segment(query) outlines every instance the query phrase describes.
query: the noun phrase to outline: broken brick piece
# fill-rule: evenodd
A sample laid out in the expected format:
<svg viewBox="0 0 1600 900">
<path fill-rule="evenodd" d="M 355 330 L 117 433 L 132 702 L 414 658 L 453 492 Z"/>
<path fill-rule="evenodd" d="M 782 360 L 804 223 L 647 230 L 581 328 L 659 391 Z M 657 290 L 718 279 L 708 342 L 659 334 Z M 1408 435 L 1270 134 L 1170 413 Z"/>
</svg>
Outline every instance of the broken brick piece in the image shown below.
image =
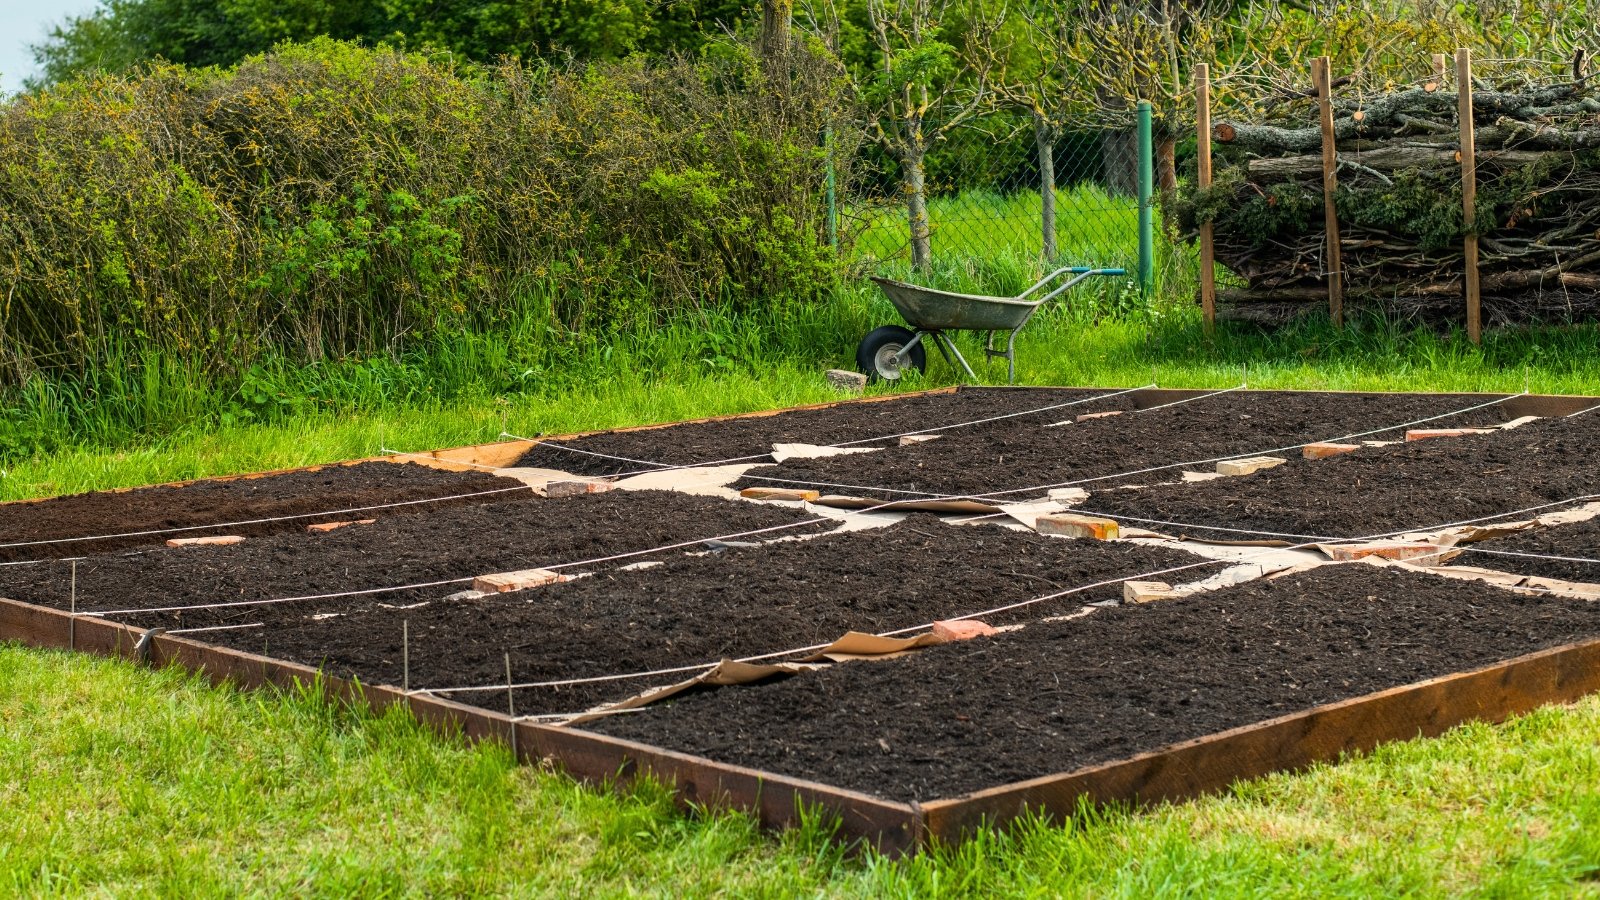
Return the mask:
<svg viewBox="0 0 1600 900">
<path fill-rule="evenodd" d="M 573 480 L 553 480 L 546 483 L 543 490 L 546 497 L 551 498 L 557 498 L 604 492 L 612 490 L 614 486 L 611 482 L 583 479 Z"/>
<path fill-rule="evenodd" d="M 1407 560 L 1427 557 L 1434 561 L 1441 561 L 1450 550 L 1431 543 L 1388 541 L 1360 544 L 1324 546 L 1324 550 L 1330 558 L 1336 561 L 1353 561 L 1369 557 L 1377 557 L 1390 560 Z"/>
<path fill-rule="evenodd" d="M 1453 437 L 1490 433 L 1494 429 L 1480 428 L 1458 428 L 1454 429 L 1410 429 L 1405 434 L 1405 440 L 1409 442 L 1434 438 Z"/>
<path fill-rule="evenodd" d="M 571 576 L 564 575 L 547 569 L 530 569 L 517 571 L 479 576 L 472 581 L 472 589 L 486 593 L 502 593 L 519 591 L 571 580 Z"/>
<path fill-rule="evenodd" d="M 343 521 L 313 524 L 306 526 L 306 531 L 313 534 L 329 532 L 352 525 L 368 525 L 376 523 L 376 519 L 363 519 L 361 520 Z"/>
<path fill-rule="evenodd" d="M 991 636 L 999 632 L 996 628 L 980 620 L 972 619 L 937 621 L 932 624 L 932 634 L 945 641 L 959 641 L 982 637 Z"/>
<path fill-rule="evenodd" d="M 763 487 L 750 487 L 741 490 L 740 496 L 747 499 L 762 500 L 797 501 L 816 501 L 820 496 L 820 491 L 789 488 Z"/>
<path fill-rule="evenodd" d="M 1060 513 L 1038 517 L 1035 524 L 1036 530 L 1041 534 L 1100 540 L 1109 540 L 1117 538 L 1120 532 L 1118 523 L 1114 520 L 1077 514 Z"/>
<path fill-rule="evenodd" d="M 1119 410 L 1089 413 L 1079 415 L 1075 418 L 1075 422 L 1081 423 L 1087 421 L 1104 418 L 1119 416 L 1123 413 Z"/>
<path fill-rule="evenodd" d="M 1173 587 L 1166 582 L 1154 581 L 1126 581 L 1123 586 L 1123 601 L 1129 603 L 1145 603 L 1160 600 L 1171 599 L 1176 596 Z"/>
<path fill-rule="evenodd" d="M 226 546 L 238 544 L 245 540 L 245 536 L 232 535 L 184 538 L 174 538 L 166 541 L 166 546 L 170 548 L 177 548 L 195 546 Z"/>
<path fill-rule="evenodd" d="M 1318 442 L 1305 445 L 1302 449 L 1302 457 L 1309 460 L 1322 459 L 1353 452 L 1360 449 L 1360 445 L 1329 442 Z"/>
<path fill-rule="evenodd" d="M 1263 456 L 1223 461 L 1216 464 L 1216 473 L 1225 476 L 1240 476 L 1275 467 L 1287 463 L 1286 459 L 1279 457 Z"/>
</svg>

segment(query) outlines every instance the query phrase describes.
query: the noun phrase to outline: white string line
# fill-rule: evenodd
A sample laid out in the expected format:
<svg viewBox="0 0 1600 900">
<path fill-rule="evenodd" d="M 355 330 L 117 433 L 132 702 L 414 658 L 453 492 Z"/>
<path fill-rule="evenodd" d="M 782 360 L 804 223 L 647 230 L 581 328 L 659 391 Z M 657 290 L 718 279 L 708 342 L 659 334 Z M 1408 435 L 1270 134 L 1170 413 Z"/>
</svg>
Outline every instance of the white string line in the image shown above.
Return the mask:
<svg viewBox="0 0 1600 900">
<path fill-rule="evenodd" d="M 337 599 L 341 597 L 369 595 L 375 593 L 421 589 L 443 585 L 470 582 L 472 577 L 441 582 L 359 590 L 301 597 L 279 598 L 251 601 L 236 601 L 218 604 L 198 604 L 165 608 L 117 610 L 87 613 L 82 614 L 99 616 L 132 614 L 140 612 L 168 612 L 256 605 L 267 605 L 305 600 Z M 712 540 L 727 540 L 779 531 L 832 521 L 826 517 L 818 516 L 791 523 L 740 533 L 691 540 L 663 546 L 592 559 L 543 566 L 537 568 L 556 569 L 592 565 L 693 546 Z M 895 505 L 898 501 L 888 501 L 856 512 L 867 513 Z M 1511 399 L 1507 397 L 1500 400 L 1452 413 L 1447 413 L 1431 418 L 1441 418 Z M 1405 426 L 1414 422 L 1360 433 L 1371 434 Z M 1178 402 L 1188 402 L 1228 391 L 1220 391 Z M 1015 493 L 1021 491 L 1006 491 L 997 493 Z M 941 497 L 937 495 L 922 494 L 926 496 Z M 877 489 L 888 491 L 896 489 Z M 945 499 L 964 499 L 957 497 Z"/>
<path fill-rule="evenodd" d="M 828 448 L 840 448 L 869 443 L 938 432 L 1042 413 L 1112 398 L 1156 387 L 1153 383 L 1147 385 L 1037 408 L 923 429 L 823 445 Z M 769 458 L 769 453 L 682 464 L 674 464 L 612 455 L 551 442 L 547 439 L 523 437 L 503 431 L 500 437 L 529 442 L 553 449 L 564 450 L 589 456 L 647 465 L 654 468 L 620 473 L 607 477 L 618 478 Z M 1176 402 L 1181 403 L 1203 398 L 1197 397 Z"/>
<path fill-rule="evenodd" d="M 873 486 L 805 481 L 747 474 L 743 478 L 816 487 L 823 487 L 892 493 L 910 494 L 927 499 L 950 500 L 981 500 L 1022 493 L 1031 493 L 1107 480 L 1117 479 L 1185 467 L 1245 458 L 1252 456 L 1300 449 L 1311 444 L 1334 442 L 1373 435 L 1460 415 L 1527 395 L 1523 393 L 1424 418 L 1325 439 L 1310 441 L 1274 449 L 1256 450 L 1205 459 L 1193 460 L 1062 482 L 982 493 L 958 495 Z"/>
<path fill-rule="evenodd" d="M 196 633 L 230 630 L 258 628 L 264 627 L 265 623 L 257 623 L 215 626 L 168 630 L 163 633 L 170 635 Z"/>
<path fill-rule="evenodd" d="M 472 582 L 474 575 L 462 578 L 443 580 L 399 586 L 393 586 L 310 595 L 217 603 L 147 608 L 118 609 L 95 611 L 78 611 L 75 616 L 95 616 L 100 617 L 141 613 L 161 613 L 271 605 L 295 602 L 330 599 L 423 589 Z"/>
<path fill-rule="evenodd" d="M 1369 539 L 1346 537 L 1324 536 L 1300 533 L 1289 533 L 1143 518 L 1117 513 L 1108 513 L 1074 507 L 1074 511 L 1131 522 L 1162 525 L 1185 529 L 1226 532 L 1251 535 L 1285 538 L 1300 538 L 1325 543 L 1347 544 Z M 1419 559 L 1437 556 L 1452 552 L 1465 552 L 1565 562 L 1600 564 L 1600 559 L 1584 558 L 1482 548 L 1465 544 L 1457 544 L 1443 549 L 1438 553 L 1423 554 L 1409 559 Z M 1540 507 L 1534 507 L 1527 511 L 1536 511 Z"/>
<path fill-rule="evenodd" d="M 138 608 L 97 611 L 79 611 L 78 616 L 105 616 L 143 613 L 172 612 L 270 605 L 304 601 L 334 599 L 391 592 L 399 592 L 473 582 L 477 576 L 469 576 L 460 578 L 393 586 L 310 595 L 217 603 L 148 608 Z M 835 520 L 819 516 L 797 522 L 712 537 L 697 538 L 677 543 L 590 559 L 531 567 L 549 570 L 591 565 L 699 545 L 712 541 L 725 541 Z"/>
<path fill-rule="evenodd" d="M 187 526 L 99 535 L 18 542 L 0 544 L 0 549 L 53 544 L 83 542 L 176 533 L 188 531 L 228 528 L 326 516 L 340 515 L 454 500 L 461 500 L 510 492 L 531 490 L 528 486 L 520 484 L 514 487 L 500 488 L 464 494 L 426 498 L 320 512 L 288 515 L 210 524 Z M 36 562 L 53 562 L 62 560 L 40 560 Z"/>
<path fill-rule="evenodd" d="M 1233 566 L 1286 551 L 1310 548 L 1321 542 L 1312 541 L 1296 545 L 1269 548 L 1230 560 L 1206 560 L 1084 585 L 979 612 L 946 618 L 939 621 L 958 621 L 997 614 L 1070 595 L 1126 582 L 1217 565 Z M 543 682 L 419 689 L 412 693 L 443 694 L 560 686 L 623 680 L 707 670 L 715 667 L 718 662 L 650 671 Z M 1583 495 L 1562 501 L 1449 523 L 1418 527 L 1348 539 L 1352 541 L 1368 541 L 1426 530 L 1440 530 L 1539 510 L 1594 499 L 1600 495 Z M 747 663 L 822 650 L 831 644 L 816 645 L 739 658 L 735 662 Z M 880 633 L 877 637 L 894 637 L 931 628 L 932 622 Z"/>
</svg>

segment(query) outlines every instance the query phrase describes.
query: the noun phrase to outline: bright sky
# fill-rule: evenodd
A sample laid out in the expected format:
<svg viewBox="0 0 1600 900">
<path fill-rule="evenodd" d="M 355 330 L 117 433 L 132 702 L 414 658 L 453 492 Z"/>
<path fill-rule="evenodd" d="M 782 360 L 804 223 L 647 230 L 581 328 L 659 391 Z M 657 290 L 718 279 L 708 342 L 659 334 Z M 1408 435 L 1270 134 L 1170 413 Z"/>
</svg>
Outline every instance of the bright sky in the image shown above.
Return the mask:
<svg viewBox="0 0 1600 900">
<path fill-rule="evenodd" d="M 0 93 L 8 94 L 20 90 L 23 80 L 35 72 L 28 45 L 42 41 L 50 26 L 70 16 L 86 13 L 98 5 L 97 0 L 0 0 Z"/>
</svg>

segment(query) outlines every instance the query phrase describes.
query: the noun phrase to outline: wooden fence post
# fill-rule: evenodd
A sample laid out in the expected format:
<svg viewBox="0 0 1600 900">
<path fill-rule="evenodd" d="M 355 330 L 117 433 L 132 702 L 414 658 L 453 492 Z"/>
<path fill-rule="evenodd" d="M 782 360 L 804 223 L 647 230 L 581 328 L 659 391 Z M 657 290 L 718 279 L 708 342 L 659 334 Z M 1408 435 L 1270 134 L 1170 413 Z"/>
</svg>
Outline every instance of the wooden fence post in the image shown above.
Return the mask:
<svg viewBox="0 0 1600 900">
<path fill-rule="evenodd" d="M 1467 231 L 1463 245 L 1467 331 L 1469 339 L 1475 344 L 1481 342 L 1481 304 L 1478 259 L 1478 237 L 1475 231 L 1476 164 L 1470 48 L 1459 48 L 1456 59 L 1464 224 Z"/>
<path fill-rule="evenodd" d="M 1209 64 L 1201 63 L 1195 66 L 1198 174 L 1198 186 L 1203 189 L 1211 186 L 1213 178 L 1212 171 Z M 1213 223 L 1207 221 L 1200 225 L 1201 252 L 1200 265 L 1200 282 L 1204 332 L 1209 336 L 1214 331 L 1216 315 L 1216 293 L 1214 267 L 1215 255 Z"/>
<path fill-rule="evenodd" d="M 1312 79 L 1318 100 L 1322 138 L 1322 161 L 1325 213 L 1327 290 L 1330 316 L 1336 328 L 1343 326 L 1343 283 L 1341 238 L 1336 208 L 1337 174 L 1337 153 L 1331 97 L 1331 59 L 1326 55 L 1312 60 Z"/>
</svg>

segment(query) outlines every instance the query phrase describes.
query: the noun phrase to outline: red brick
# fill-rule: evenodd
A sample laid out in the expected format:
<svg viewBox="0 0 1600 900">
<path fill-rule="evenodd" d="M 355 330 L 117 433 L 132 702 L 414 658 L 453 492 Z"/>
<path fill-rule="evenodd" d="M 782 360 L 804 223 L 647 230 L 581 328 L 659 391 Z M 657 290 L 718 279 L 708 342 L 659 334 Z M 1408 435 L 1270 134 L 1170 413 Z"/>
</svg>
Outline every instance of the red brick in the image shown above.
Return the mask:
<svg viewBox="0 0 1600 900">
<path fill-rule="evenodd" d="M 1240 476 L 1275 467 L 1284 464 L 1288 460 L 1278 457 L 1263 456 L 1221 461 L 1216 464 L 1215 470 L 1217 474 L 1227 476 Z"/>
<path fill-rule="evenodd" d="M 1349 453 L 1360 449 L 1360 445 L 1326 442 L 1319 442 L 1305 445 L 1302 449 L 1302 458 L 1310 460 L 1321 459 Z"/>
<path fill-rule="evenodd" d="M 946 641 L 959 641 L 994 635 L 998 633 L 997 629 L 980 620 L 970 619 L 938 621 L 932 624 L 932 633 L 937 637 Z"/>
<path fill-rule="evenodd" d="M 376 519 L 362 519 L 364 520 L 344 521 L 314 524 L 306 526 L 306 531 L 313 534 L 330 532 L 342 528 L 353 525 L 368 525 L 376 523 Z"/>
<path fill-rule="evenodd" d="M 1118 537 L 1120 532 L 1118 523 L 1114 520 L 1071 513 L 1060 513 L 1038 517 L 1035 524 L 1036 530 L 1041 534 L 1100 540 L 1109 540 Z"/>
<path fill-rule="evenodd" d="M 489 593 L 498 593 L 513 592 L 571 580 L 571 576 L 564 575 L 547 569 L 530 569 L 475 577 L 472 586 L 473 590 Z"/>
<path fill-rule="evenodd" d="M 1406 432 L 1404 439 L 1408 442 L 1435 438 L 1452 437 L 1490 433 L 1494 429 L 1478 428 L 1460 428 L 1456 429 L 1413 429 Z"/>
<path fill-rule="evenodd" d="M 238 544 L 245 540 L 245 536 L 229 535 L 223 536 L 214 536 L 170 539 L 166 541 L 166 546 L 170 548 L 177 548 L 195 546 L 225 546 Z"/>
<path fill-rule="evenodd" d="M 740 496 L 748 499 L 763 500 L 802 501 L 816 501 L 820 496 L 820 492 L 813 490 L 808 490 L 789 488 L 761 487 L 751 487 L 741 490 Z"/>
<path fill-rule="evenodd" d="M 614 489 L 612 483 L 603 481 L 591 480 L 553 480 L 546 483 L 543 490 L 546 497 L 557 498 L 604 492 Z"/>
<path fill-rule="evenodd" d="M 1429 561 L 1442 561 L 1448 551 L 1437 545 L 1428 543 L 1388 541 L 1351 545 L 1333 545 L 1324 547 L 1326 553 L 1335 561 L 1352 561 L 1374 556 L 1391 560 L 1404 560 L 1430 557 Z"/>
<path fill-rule="evenodd" d="M 1109 411 L 1094 413 L 1090 413 L 1078 415 L 1075 419 L 1077 423 L 1098 419 L 1118 416 L 1122 414 L 1121 410 Z"/>
</svg>

